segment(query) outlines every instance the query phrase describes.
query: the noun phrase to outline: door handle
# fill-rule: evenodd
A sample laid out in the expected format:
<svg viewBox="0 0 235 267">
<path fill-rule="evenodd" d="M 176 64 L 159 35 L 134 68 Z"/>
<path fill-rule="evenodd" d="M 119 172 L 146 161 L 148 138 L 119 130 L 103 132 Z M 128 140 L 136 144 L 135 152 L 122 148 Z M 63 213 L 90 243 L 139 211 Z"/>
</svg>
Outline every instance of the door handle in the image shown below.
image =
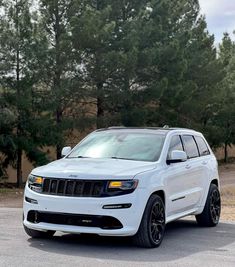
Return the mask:
<svg viewBox="0 0 235 267">
<path fill-rule="evenodd" d="M 192 167 L 190 165 L 186 165 L 185 167 L 186 169 L 190 169 Z"/>
<path fill-rule="evenodd" d="M 203 161 L 202 164 L 205 165 L 207 164 L 207 161 Z"/>
</svg>

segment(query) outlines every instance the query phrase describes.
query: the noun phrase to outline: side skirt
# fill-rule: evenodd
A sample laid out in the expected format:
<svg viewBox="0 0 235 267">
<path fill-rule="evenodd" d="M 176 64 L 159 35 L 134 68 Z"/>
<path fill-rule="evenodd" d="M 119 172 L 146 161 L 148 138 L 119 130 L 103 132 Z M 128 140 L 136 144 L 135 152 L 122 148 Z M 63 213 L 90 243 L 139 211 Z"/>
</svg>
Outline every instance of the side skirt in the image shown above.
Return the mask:
<svg viewBox="0 0 235 267">
<path fill-rule="evenodd" d="M 193 209 L 179 213 L 172 215 L 168 217 L 166 217 L 166 223 L 168 223 L 175 220 L 179 219 L 186 216 L 191 215 L 197 212 L 198 210 L 199 209 L 195 208 Z"/>
</svg>

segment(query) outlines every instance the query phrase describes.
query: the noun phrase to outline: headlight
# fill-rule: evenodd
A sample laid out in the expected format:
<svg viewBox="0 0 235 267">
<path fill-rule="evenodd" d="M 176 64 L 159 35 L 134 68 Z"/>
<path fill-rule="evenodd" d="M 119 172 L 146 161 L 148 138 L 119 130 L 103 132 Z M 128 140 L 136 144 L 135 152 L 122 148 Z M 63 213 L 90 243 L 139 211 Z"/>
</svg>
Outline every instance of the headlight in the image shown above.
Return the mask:
<svg viewBox="0 0 235 267">
<path fill-rule="evenodd" d="M 36 192 L 40 192 L 38 193 L 42 192 L 43 178 L 39 176 L 35 176 L 31 174 L 30 174 L 28 178 L 28 185 L 30 189 Z"/>
<path fill-rule="evenodd" d="M 108 191 L 134 191 L 136 188 L 138 184 L 138 180 L 125 180 L 121 181 L 110 181 L 108 185 Z"/>
</svg>

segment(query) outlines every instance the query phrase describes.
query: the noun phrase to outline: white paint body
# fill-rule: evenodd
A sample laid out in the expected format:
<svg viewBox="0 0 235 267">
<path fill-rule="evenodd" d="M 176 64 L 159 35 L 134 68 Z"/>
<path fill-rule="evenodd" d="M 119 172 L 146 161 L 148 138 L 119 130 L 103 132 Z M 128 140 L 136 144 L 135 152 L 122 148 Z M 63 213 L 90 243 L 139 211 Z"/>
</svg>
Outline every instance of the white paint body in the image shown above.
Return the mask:
<svg viewBox="0 0 235 267">
<path fill-rule="evenodd" d="M 47 195 L 34 192 L 26 185 L 25 190 L 25 197 L 31 198 L 37 200 L 38 204 L 33 204 L 26 202 L 24 197 L 24 225 L 32 229 L 44 231 L 51 230 L 73 233 L 91 233 L 110 236 L 130 236 L 135 234 L 138 230 L 147 203 L 150 196 L 156 191 L 163 190 L 165 197 L 165 203 L 166 223 L 191 214 L 199 214 L 203 211 L 210 185 L 212 180 L 217 180 L 219 184 L 218 168 L 216 159 L 210 148 L 210 155 L 194 158 L 181 162 L 168 165 L 166 161 L 171 138 L 175 135 L 190 135 L 203 137 L 200 133 L 190 130 L 177 129 L 168 131 L 159 160 L 156 162 L 147 162 L 113 159 L 92 159 L 88 158 L 78 159 L 72 159 L 64 158 L 33 170 L 32 174 L 37 176 L 59 178 L 69 178 L 76 175 L 76 179 L 99 180 L 105 179 L 110 180 L 135 179 L 139 180 L 138 186 L 133 193 L 119 196 L 98 198 L 88 197 L 72 197 L 53 195 Z M 32 223 L 27 220 L 27 215 L 30 210 L 46 211 L 64 213 L 112 216 L 118 219 L 123 225 L 123 229 L 113 230 L 107 230 L 96 227 L 91 227 L 64 225 L 45 223 Z M 125 209 L 103 209 L 103 205 L 119 204 L 122 203 L 131 203 L 132 207 Z M 149 130 L 151 133 L 155 130 Z"/>
</svg>

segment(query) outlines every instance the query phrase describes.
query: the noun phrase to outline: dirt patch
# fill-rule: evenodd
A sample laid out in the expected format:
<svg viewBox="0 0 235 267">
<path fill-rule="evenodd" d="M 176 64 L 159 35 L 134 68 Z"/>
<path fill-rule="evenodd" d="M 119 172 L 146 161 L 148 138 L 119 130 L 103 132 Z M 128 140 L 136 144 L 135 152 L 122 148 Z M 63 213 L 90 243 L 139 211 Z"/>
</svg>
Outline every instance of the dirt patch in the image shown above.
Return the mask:
<svg viewBox="0 0 235 267">
<path fill-rule="evenodd" d="M 235 221 L 235 186 L 222 186 L 221 188 L 222 206 L 222 211 L 221 218 L 222 220 Z"/>
<path fill-rule="evenodd" d="M 0 207 L 20 208 L 22 207 L 23 201 L 23 189 L 16 189 L 0 188 Z"/>
<path fill-rule="evenodd" d="M 225 164 L 227 165 L 223 165 L 219 166 L 220 179 L 221 185 L 222 208 L 221 220 L 230 221 L 235 221 L 235 164 Z M 22 207 L 23 199 L 23 189 L 16 189 L 0 188 L 0 207 L 5 207 L 20 208 Z"/>
<path fill-rule="evenodd" d="M 222 210 L 221 219 L 224 220 L 231 221 L 235 221 L 235 163 L 231 164 L 224 164 L 219 166 L 219 170 L 221 187 L 222 206 Z"/>
<path fill-rule="evenodd" d="M 235 163 L 231 164 L 224 164 L 220 166 L 219 167 L 219 172 L 220 176 L 221 186 L 227 186 L 234 185 L 235 187 Z"/>
</svg>

